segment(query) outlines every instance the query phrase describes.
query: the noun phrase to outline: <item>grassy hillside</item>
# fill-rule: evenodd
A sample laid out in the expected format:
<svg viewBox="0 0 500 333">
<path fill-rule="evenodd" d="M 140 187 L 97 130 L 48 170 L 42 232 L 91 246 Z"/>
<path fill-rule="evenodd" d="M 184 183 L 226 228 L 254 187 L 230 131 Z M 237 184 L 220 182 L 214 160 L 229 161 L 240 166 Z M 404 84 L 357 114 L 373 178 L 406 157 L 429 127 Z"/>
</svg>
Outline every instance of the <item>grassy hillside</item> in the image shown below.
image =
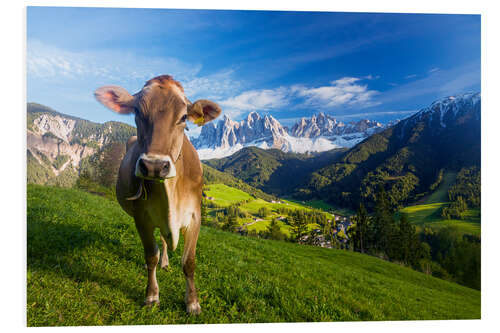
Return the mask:
<svg viewBox="0 0 500 333">
<path fill-rule="evenodd" d="M 449 226 L 456 226 L 462 233 L 476 235 L 480 235 L 481 231 L 480 218 L 480 209 L 469 209 L 466 213 L 466 218 L 462 220 L 454 219 L 443 219 L 441 216 L 441 208 L 447 204 L 445 203 L 434 203 L 432 204 L 425 204 L 406 207 L 400 211 L 405 213 L 409 216 L 409 221 L 421 228 L 426 227 L 435 228 L 433 229 Z"/>
<path fill-rule="evenodd" d="M 146 281 L 142 247 L 133 222 L 115 202 L 77 190 L 28 185 L 27 194 L 27 326 L 200 323 L 310 321 L 391 320 L 480 318 L 480 292 L 362 254 L 240 236 L 205 227 L 202 228 L 198 245 L 196 279 L 203 313 L 198 317 L 188 317 L 184 311 L 184 279 L 180 263 L 181 249 L 170 253 L 171 270 L 158 272 L 161 306 L 151 309 L 141 307 Z"/>
<path fill-rule="evenodd" d="M 476 235 L 480 235 L 481 232 L 480 209 L 468 209 L 465 214 L 465 218 L 460 220 L 458 219 L 443 219 L 441 215 L 442 208 L 448 205 L 448 191 L 455 181 L 457 175 L 453 172 L 449 172 L 444 175 L 442 182 L 436 190 L 428 196 L 422 200 L 422 204 L 414 205 L 403 208 L 401 212 L 407 214 L 410 222 L 418 226 L 419 228 L 428 227 L 436 229 L 449 226 L 456 226 L 462 233 Z"/>
<path fill-rule="evenodd" d="M 239 202 L 246 200 L 251 200 L 254 198 L 247 193 L 238 189 L 222 184 L 212 184 L 204 187 L 204 191 L 207 197 L 212 197 L 215 203 L 220 206 L 226 207 Z"/>
<path fill-rule="evenodd" d="M 255 198 L 243 191 L 223 184 L 212 184 L 204 186 L 204 191 L 207 197 L 211 197 L 210 201 L 221 207 L 227 207 L 237 205 L 240 210 L 249 216 L 237 219 L 238 225 L 246 225 L 247 231 L 264 231 L 270 223 L 273 218 L 286 217 L 287 215 L 278 212 L 279 208 L 285 208 L 291 210 L 295 210 L 312 211 L 314 207 L 317 211 L 320 204 L 316 202 L 316 207 L 308 203 L 303 204 L 297 201 L 281 199 L 276 199 L 274 203 L 260 198 Z M 278 221 L 282 231 L 285 235 L 290 236 L 290 227 L 282 221 Z M 266 207 L 270 213 L 265 217 L 259 216 L 259 209 Z M 220 208 L 213 209 L 208 207 L 208 213 L 211 219 L 215 216 L 215 212 Z M 309 223 L 309 229 L 314 229 L 320 226 L 315 223 Z M 325 211 L 324 213 L 329 219 L 333 219 L 333 215 Z M 322 208 L 327 208 L 324 204 Z M 257 222 L 253 218 L 258 218 Z"/>
<path fill-rule="evenodd" d="M 239 179 L 228 173 L 220 171 L 202 163 L 204 184 L 223 184 L 239 189 L 256 197 L 259 198 L 270 201 L 276 197 L 267 193 L 266 193 L 261 190 L 251 186 Z"/>
<path fill-rule="evenodd" d="M 441 183 L 436 190 L 424 199 L 423 203 L 428 204 L 437 203 L 448 202 L 448 191 L 455 182 L 457 176 L 456 172 L 448 172 L 444 174 L 443 179 Z"/>
</svg>

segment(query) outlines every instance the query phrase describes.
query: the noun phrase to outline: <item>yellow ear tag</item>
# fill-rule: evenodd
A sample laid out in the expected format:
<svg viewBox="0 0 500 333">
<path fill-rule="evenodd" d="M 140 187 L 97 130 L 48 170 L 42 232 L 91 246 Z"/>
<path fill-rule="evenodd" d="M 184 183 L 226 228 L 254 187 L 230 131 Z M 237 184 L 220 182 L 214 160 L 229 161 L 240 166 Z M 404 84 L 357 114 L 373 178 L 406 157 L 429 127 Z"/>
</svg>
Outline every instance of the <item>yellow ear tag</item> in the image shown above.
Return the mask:
<svg viewBox="0 0 500 333">
<path fill-rule="evenodd" d="M 202 126 L 204 123 L 204 117 L 203 115 L 201 116 L 194 121 L 194 125 L 195 124 L 199 126 Z"/>
</svg>

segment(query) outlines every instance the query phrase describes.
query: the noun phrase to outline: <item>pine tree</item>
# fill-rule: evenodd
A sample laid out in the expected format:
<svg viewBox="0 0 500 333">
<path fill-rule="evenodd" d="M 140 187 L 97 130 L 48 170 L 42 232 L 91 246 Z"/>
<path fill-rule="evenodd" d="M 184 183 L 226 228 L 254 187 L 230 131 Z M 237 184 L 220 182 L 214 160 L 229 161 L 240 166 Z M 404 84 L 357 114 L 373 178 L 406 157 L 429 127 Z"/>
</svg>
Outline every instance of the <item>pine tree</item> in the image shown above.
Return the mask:
<svg viewBox="0 0 500 333">
<path fill-rule="evenodd" d="M 334 216 L 331 222 L 326 222 L 323 226 L 323 235 L 324 235 L 326 240 L 329 240 L 331 245 L 333 246 L 335 240 L 334 239 L 334 235 L 333 230 L 335 227 Z"/>
<path fill-rule="evenodd" d="M 298 217 L 293 217 L 295 216 L 291 215 L 288 217 L 288 221 L 290 225 L 292 233 L 294 236 L 296 240 L 298 240 L 304 235 L 307 233 L 307 224 L 306 220 L 299 215 Z"/>
<path fill-rule="evenodd" d="M 375 249 L 379 251 L 383 252 L 387 254 L 392 250 L 390 248 L 391 244 L 391 239 L 394 235 L 394 221 L 392 212 L 390 207 L 390 203 L 387 194 L 384 189 L 382 185 L 379 186 L 379 191 L 376 196 L 375 210 L 373 218 L 374 244 Z"/>
<path fill-rule="evenodd" d="M 268 215 L 269 215 L 270 212 L 268 208 L 266 207 L 262 207 L 260 208 L 259 208 L 258 212 L 258 216 L 262 218 L 264 218 Z"/>
<path fill-rule="evenodd" d="M 412 243 L 413 239 L 412 238 L 414 230 L 413 231 L 412 226 L 409 222 L 406 214 L 402 214 L 399 223 L 397 233 L 397 241 L 394 245 L 396 248 L 396 253 L 391 257 L 400 261 L 406 264 L 410 261 L 411 252 L 413 247 Z"/>
<path fill-rule="evenodd" d="M 234 215 L 230 215 L 226 217 L 226 221 L 223 226 L 223 228 L 224 230 L 234 232 L 236 228 L 238 225 L 237 221 L 237 217 Z"/>
<path fill-rule="evenodd" d="M 277 223 L 276 219 L 273 218 L 270 223 L 267 227 L 267 233 L 270 239 L 282 240 L 284 239 L 284 235 L 281 231 L 280 225 Z"/>
<path fill-rule="evenodd" d="M 354 248 L 359 250 L 362 253 L 364 253 L 367 245 L 368 244 L 367 240 L 368 232 L 368 222 L 369 224 L 367 212 L 363 203 L 360 203 L 356 216 L 354 217 L 355 221 L 355 228 L 352 234 L 352 240 Z"/>
</svg>

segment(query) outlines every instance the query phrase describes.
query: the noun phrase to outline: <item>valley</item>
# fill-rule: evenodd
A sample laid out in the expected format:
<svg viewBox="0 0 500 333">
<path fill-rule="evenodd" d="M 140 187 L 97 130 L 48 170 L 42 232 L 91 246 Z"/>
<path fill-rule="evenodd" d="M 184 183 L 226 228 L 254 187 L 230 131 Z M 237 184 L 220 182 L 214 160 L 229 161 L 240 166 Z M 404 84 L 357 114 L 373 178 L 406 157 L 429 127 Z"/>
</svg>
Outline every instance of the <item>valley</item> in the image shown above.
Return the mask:
<svg viewBox="0 0 500 333">
<path fill-rule="evenodd" d="M 265 233 L 272 219 L 276 219 L 281 230 L 287 238 L 291 237 L 290 226 L 285 223 L 288 215 L 280 212 L 280 208 L 282 209 L 312 211 L 316 209 L 306 203 L 302 204 L 284 199 L 279 199 L 268 201 L 259 198 L 255 198 L 240 190 L 232 188 L 223 184 L 211 184 L 204 187 L 204 193 L 205 195 L 204 202 L 207 207 L 207 213 L 208 217 L 212 222 L 217 216 L 217 212 L 224 208 L 230 207 L 238 207 L 246 216 L 237 218 L 238 227 L 240 231 L 248 232 Z M 316 229 L 320 227 L 317 223 L 308 223 L 308 230 Z M 330 220 L 336 218 L 330 212 L 320 212 Z M 261 213 L 263 208 L 267 211 L 266 216 Z M 216 207 L 212 207 L 209 202 L 214 203 Z"/>
<path fill-rule="evenodd" d="M 440 278 L 480 289 L 480 271 L 473 267 L 479 263 L 481 230 L 480 195 L 480 94 L 465 94 L 440 100 L 386 129 L 368 121 L 350 127 L 352 132 L 362 130 L 369 134 L 351 148 L 346 147 L 317 152 L 295 153 L 283 147 L 263 149 L 256 146 L 243 147 L 230 156 L 204 160 L 202 164 L 204 172 L 203 225 L 251 237 L 271 239 L 330 248 L 358 251 L 401 264 Z M 119 163 L 125 152 L 125 141 L 136 132 L 134 127 L 114 122 L 98 124 L 62 114 L 44 106 L 30 103 L 28 109 L 27 183 L 77 188 L 115 201 L 114 186 Z M 332 135 L 345 128 L 323 114 L 292 129 L 294 133 L 308 139 Z M 259 135 L 270 124 L 278 125 L 272 119 L 253 114 L 243 123 L 232 129 L 258 130 L 247 135 Z M 400 257 L 402 252 L 411 253 L 413 257 Z M 363 214 L 360 203 L 367 209 Z"/>
</svg>

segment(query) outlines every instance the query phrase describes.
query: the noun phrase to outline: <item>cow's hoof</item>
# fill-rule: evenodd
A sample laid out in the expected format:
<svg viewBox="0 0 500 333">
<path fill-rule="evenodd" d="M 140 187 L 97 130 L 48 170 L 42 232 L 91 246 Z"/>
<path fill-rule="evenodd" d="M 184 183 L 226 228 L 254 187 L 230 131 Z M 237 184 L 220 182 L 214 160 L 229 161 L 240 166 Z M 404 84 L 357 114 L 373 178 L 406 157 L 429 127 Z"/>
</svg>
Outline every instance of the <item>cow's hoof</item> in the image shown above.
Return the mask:
<svg viewBox="0 0 500 333">
<path fill-rule="evenodd" d="M 146 298 L 144 302 L 144 306 L 149 307 L 150 307 L 161 304 L 160 303 L 159 298 L 159 296 L 150 296 Z"/>
<path fill-rule="evenodd" d="M 162 265 L 160 266 L 162 270 L 169 271 L 169 265 L 168 264 L 166 265 Z"/>
<path fill-rule="evenodd" d="M 188 314 L 197 315 L 199 315 L 201 312 L 201 308 L 198 301 L 196 301 L 192 303 L 186 305 L 186 310 Z"/>
</svg>

